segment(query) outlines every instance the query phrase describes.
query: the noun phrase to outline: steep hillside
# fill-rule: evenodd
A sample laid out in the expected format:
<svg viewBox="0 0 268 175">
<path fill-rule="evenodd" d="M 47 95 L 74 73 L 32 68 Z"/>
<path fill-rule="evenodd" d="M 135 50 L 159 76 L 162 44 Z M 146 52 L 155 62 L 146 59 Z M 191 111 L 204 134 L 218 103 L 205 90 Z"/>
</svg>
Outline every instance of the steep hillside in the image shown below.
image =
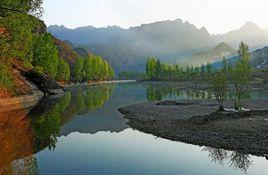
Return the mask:
<svg viewBox="0 0 268 175">
<path fill-rule="evenodd" d="M 224 57 L 230 56 L 236 54 L 236 50 L 231 47 L 225 43 L 221 43 L 214 47 L 213 49 L 206 52 L 200 52 L 195 54 L 184 62 L 182 63 L 185 65 L 199 66 L 203 64 L 207 64 L 208 62 L 213 63 L 222 60 L 223 56 Z"/>
</svg>

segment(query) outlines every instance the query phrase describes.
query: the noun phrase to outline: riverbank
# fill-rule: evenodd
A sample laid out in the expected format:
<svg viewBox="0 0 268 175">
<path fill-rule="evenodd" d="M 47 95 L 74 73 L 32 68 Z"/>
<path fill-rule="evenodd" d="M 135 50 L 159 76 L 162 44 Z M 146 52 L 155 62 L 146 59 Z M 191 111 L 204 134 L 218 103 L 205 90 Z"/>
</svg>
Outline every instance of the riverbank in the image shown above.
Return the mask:
<svg viewBox="0 0 268 175">
<path fill-rule="evenodd" d="M 102 84 L 106 84 L 121 83 L 134 83 L 137 81 L 135 80 L 109 80 L 111 81 L 106 81 L 90 82 L 81 83 L 65 84 L 61 85 L 64 90 L 71 90 L 71 89 L 83 86 L 93 85 Z"/>
<path fill-rule="evenodd" d="M 169 101 L 161 102 L 143 103 L 120 108 L 119 111 L 123 114 L 125 118 L 129 120 L 128 123 L 132 128 L 167 139 L 203 146 L 207 146 L 215 148 L 222 148 L 228 150 L 237 151 L 246 154 L 268 157 L 268 100 L 252 100 L 247 102 L 246 108 L 252 109 L 251 111 L 241 112 L 215 112 L 217 109 L 217 103 L 213 100 L 181 100 L 179 101 Z M 233 104 L 227 102 L 226 106 L 229 107 Z"/>
<path fill-rule="evenodd" d="M 33 106 L 37 104 L 45 95 L 41 90 L 37 90 L 39 89 L 32 83 L 28 83 L 31 84 L 33 91 L 30 93 L 29 94 L 16 97 L 15 97 L 0 99 L 0 112 L 13 110 L 17 109 L 28 108 Z M 47 91 L 49 95 L 53 95 L 62 94 L 66 91 L 68 91 L 82 86 L 86 86 L 100 84 L 122 83 L 127 83 L 136 82 L 136 80 L 113 80 L 109 81 L 104 81 L 85 83 L 73 84 L 61 85 L 61 88 L 53 89 L 48 89 L 47 87 Z"/>
<path fill-rule="evenodd" d="M 44 97 L 44 93 L 41 91 L 33 91 L 32 94 L 19 96 L 19 97 L 8 98 L 4 99 L 0 99 L 0 112 L 7 111 L 16 110 L 14 109 L 19 109 L 28 108 L 37 104 L 39 100 L 40 100 Z"/>
</svg>

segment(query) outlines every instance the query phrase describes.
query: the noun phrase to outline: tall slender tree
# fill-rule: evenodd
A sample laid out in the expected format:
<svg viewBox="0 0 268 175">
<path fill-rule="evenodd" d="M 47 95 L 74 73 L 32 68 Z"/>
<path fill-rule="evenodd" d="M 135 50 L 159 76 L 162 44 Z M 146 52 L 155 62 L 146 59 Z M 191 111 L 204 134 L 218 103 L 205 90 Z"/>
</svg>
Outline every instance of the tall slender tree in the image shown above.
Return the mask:
<svg viewBox="0 0 268 175">
<path fill-rule="evenodd" d="M 84 77 L 84 72 L 83 65 L 84 61 L 83 63 L 83 58 L 79 57 L 76 61 L 74 67 L 74 77 L 75 81 L 80 82 L 82 81 Z"/>
<path fill-rule="evenodd" d="M 250 62 L 250 58 L 251 56 L 249 52 L 249 48 L 248 45 L 243 42 L 241 42 L 238 52 L 239 58 L 238 62 L 237 62 L 235 67 L 232 69 L 231 74 L 232 81 L 234 85 L 235 89 L 234 100 L 235 108 L 236 110 L 240 110 L 242 108 L 241 104 L 241 100 L 244 95 L 245 95 L 247 88 L 247 86 L 250 80 L 251 69 Z"/>
</svg>

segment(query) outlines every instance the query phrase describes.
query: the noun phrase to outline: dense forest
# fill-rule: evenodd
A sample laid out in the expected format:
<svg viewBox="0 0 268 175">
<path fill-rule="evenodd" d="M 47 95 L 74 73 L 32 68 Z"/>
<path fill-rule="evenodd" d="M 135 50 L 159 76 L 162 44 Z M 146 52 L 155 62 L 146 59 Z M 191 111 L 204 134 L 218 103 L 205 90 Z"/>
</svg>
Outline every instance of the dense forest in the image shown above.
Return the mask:
<svg viewBox="0 0 268 175">
<path fill-rule="evenodd" d="M 114 72 L 109 63 L 102 58 L 98 56 L 93 55 L 82 57 L 77 54 L 70 47 L 62 47 L 64 44 L 49 33 L 47 33 L 46 25 L 38 18 L 42 16 L 43 10 L 42 6 L 43 0 L 8 0 L 0 2 L 0 83 L 0 88 L 1 94 L 17 95 L 29 92 L 29 88 L 24 77 L 24 72 L 34 72 L 43 76 L 47 76 L 51 79 L 60 82 L 69 82 L 94 81 L 109 80 L 113 78 Z M 72 53 L 68 55 L 64 53 Z M 69 58 L 71 54 L 72 59 Z"/>
</svg>

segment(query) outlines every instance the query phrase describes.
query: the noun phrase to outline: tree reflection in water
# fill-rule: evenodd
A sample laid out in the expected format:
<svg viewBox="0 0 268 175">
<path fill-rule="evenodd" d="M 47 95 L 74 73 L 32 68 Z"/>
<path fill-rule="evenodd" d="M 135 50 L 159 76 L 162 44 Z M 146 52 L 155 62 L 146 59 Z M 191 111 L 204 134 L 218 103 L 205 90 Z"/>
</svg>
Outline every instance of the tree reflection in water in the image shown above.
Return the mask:
<svg viewBox="0 0 268 175">
<path fill-rule="evenodd" d="M 76 96 L 78 95 L 80 101 L 76 104 L 79 104 L 78 108 L 80 109 L 79 112 L 81 113 L 85 113 L 96 110 L 96 109 L 100 108 L 104 105 L 106 101 L 108 101 L 110 97 L 113 93 L 114 89 L 114 85 L 108 85 L 102 84 L 104 85 L 92 86 L 84 90 L 83 89 L 78 92 L 78 94 L 74 94 L 74 96 Z"/>
<path fill-rule="evenodd" d="M 245 173 L 247 173 L 248 168 L 252 165 L 253 161 L 251 159 L 250 161 L 250 156 L 248 154 L 244 154 L 236 151 L 227 151 L 223 149 L 214 148 L 210 147 L 206 147 L 202 150 L 209 152 L 209 155 L 207 155 L 211 158 L 212 162 L 217 163 L 221 165 L 224 165 L 224 161 L 228 161 L 230 167 L 232 167 L 236 169 L 239 169 Z"/>
<path fill-rule="evenodd" d="M 50 150 L 55 150 L 56 145 L 61 126 L 76 116 L 77 113 L 85 113 L 101 108 L 113 93 L 114 85 L 98 85 L 79 90 L 73 93 L 68 92 L 62 98 L 50 98 L 40 101 L 39 104 L 28 112 L 27 110 L 22 110 L 0 113 L 0 124 L 5 122 L 5 125 L 0 125 L 0 175 L 5 174 L 39 174 L 37 159 L 32 155 L 46 148 Z"/>
<path fill-rule="evenodd" d="M 230 166 L 235 168 L 236 170 L 237 168 L 245 172 L 246 173 L 248 168 L 252 165 L 253 161 L 250 160 L 250 156 L 247 154 L 240 153 L 235 151 L 233 151 L 231 155 L 230 164 Z"/>
<path fill-rule="evenodd" d="M 213 97 L 212 93 L 210 90 L 190 89 L 180 89 L 177 87 L 164 86 L 160 86 L 152 85 L 149 84 L 145 86 L 146 88 L 147 101 L 160 101 L 165 99 L 166 98 L 173 98 L 192 99 L 212 99 Z M 242 99 L 245 100 L 254 98 L 257 95 L 252 94 L 248 91 L 247 91 L 242 95 Z M 228 99 L 232 99 L 234 95 L 232 90 L 227 92 L 227 97 Z"/>
<path fill-rule="evenodd" d="M 96 86 L 92 86 L 85 89 L 80 89 L 72 94 L 69 92 L 63 97 L 57 100 L 53 105 L 45 106 L 52 103 L 49 101 L 45 103 L 46 105 L 36 107 L 40 109 L 32 110 L 35 112 L 30 113 L 32 127 L 34 134 L 35 141 L 34 142 L 36 152 L 43 149 L 47 147 L 51 150 L 55 149 L 58 134 L 62 125 L 67 122 L 79 113 L 86 113 L 97 109 L 103 106 L 109 98 L 113 92 L 114 86 L 110 85 L 100 85 Z M 54 101 L 56 99 L 51 99 Z"/>
<path fill-rule="evenodd" d="M 31 117 L 31 123 L 33 131 L 34 137 L 34 144 L 36 151 L 37 152 L 42 149 L 47 147 L 50 149 L 48 150 L 54 149 L 57 141 L 57 137 L 60 131 L 61 121 L 61 116 L 62 114 L 66 109 L 68 107 L 71 100 L 71 94 L 67 93 L 64 97 L 59 100 L 56 104 L 49 109 L 40 114 L 41 113 L 33 114 Z"/>
<path fill-rule="evenodd" d="M 212 97 L 212 95 L 210 91 L 204 90 L 189 90 L 191 89 L 183 90 L 179 89 L 175 87 L 162 87 L 150 85 L 147 85 L 146 88 L 147 100 L 150 101 L 158 101 L 162 100 L 166 98 L 175 98 L 190 99 L 211 99 Z"/>
</svg>

